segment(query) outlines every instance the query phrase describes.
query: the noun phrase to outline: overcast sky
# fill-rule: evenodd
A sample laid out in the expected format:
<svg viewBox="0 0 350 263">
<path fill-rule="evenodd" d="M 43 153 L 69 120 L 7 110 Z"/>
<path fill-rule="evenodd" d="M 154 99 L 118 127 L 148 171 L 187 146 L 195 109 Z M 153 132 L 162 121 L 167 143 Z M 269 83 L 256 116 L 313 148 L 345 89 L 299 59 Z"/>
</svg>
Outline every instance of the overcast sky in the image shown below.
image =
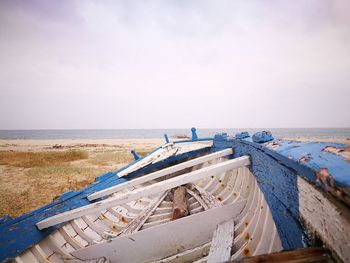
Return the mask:
<svg viewBox="0 0 350 263">
<path fill-rule="evenodd" d="M 145 1 L 32 1 L 2 0 L 0 7 L 0 129 L 137 128 L 182 128 L 195 126 L 201 128 L 272 127 L 350 127 L 350 0 L 254 1 Z"/>
</svg>

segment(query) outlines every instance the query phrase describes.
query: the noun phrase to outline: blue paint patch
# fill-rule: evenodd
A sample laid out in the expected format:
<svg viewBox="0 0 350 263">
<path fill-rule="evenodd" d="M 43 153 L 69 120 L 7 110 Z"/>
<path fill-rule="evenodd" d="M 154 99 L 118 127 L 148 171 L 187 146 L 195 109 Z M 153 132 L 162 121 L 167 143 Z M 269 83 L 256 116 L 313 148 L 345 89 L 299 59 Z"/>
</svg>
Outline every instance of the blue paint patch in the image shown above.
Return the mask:
<svg viewBox="0 0 350 263">
<path fill-rule="evenodd" d="M 131 151 L 131 153 L 133 156 L 135 160 L 139 160 L 140 158 L 140 157 L 133 148 Z"/>
<path fill-rule="evenodd" d="M 345 195 L 342 201 L 348 202 L 350 194 L 350 162 L 342 155 L 343 151 L 350 148 L 342 144 L 321 142 L 301 142 L 276 140 L 265 145 L 276 153 L 277 153 L 276 157 L 287 162 L 290 167 L 294 169 L 309 181 L 321 186 L 324 190 L 329 191 L 334 194 L 334 191 L 340 191 Z M 327 169 L 327 173 L 321 174 L 323 169 Z M 335 149 L 334 153 L 329 149 Z M 337 199 L 342 196 L 336 195 Z"/>
<path fill-rule="evenodd" d="M 253 142 L 258 143 L 263 143 L 273 140 L 273 136 L 272 136 L 271 132 L 267 131 L 260 131 L 262 132 L 257 132 L 254 134 L 253 134 L 252 138 Z"/>
<path fill-rule="evenodd" d="M 165 142 L 166 144 L 170 142 L 168 137 L 167 134 L 164 134 Z"/>
<path fill-rule="evenodd" d="M 228 133 L 217 133 L 219 134 L 215 134 L 214 137 L 214 144 L 215 142 L 224 141 L 228 141 L 226 140 L 230 137 L 226 134 Z"/>
<path fill-rule="evenodd" d="M 249 133 L 246 131 L 238 133 L 235 135 L 236 140 L 237 139 L 244 139 L 250 137 Z"/>
<path fill-rule="evenodd" d="M 193 127 L 191 129 L 192 136 L 192 140 L 197 140 L 198 138 L 196 131 L 196 129 L 197 128 Z"/>
<path fill-rule="evenodd" d="M 8 221 L 13 219 L 13 218 L 7 215 L 5 216 L 0 218 L 0 225 Z"/>
</svg>

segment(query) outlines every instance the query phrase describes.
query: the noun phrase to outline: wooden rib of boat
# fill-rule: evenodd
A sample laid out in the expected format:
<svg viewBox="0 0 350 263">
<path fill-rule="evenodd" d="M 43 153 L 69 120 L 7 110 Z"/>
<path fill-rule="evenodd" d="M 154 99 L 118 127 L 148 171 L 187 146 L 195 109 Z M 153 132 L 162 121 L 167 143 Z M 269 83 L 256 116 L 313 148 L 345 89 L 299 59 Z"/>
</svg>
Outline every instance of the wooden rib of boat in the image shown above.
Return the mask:
<svg viewBox="0 0 350 263">
<path fill-rule="evenodd" d="M 329 250 L 335 261 L 350 261 L 350 236 L 349 189 L 350 181 L 348 153 L 349 149 L 342 145 L 319 143 L 304 143 L 274 140 L 269 132 L 256 133 L 251 137 L 245 132 L 232 137 L 219 133 L 213 138 L 199 139 L 192 128 L 192 139 L 170 143 L 166 137 L 166 144 L 140 159 L 134 152 L 135 162 L 119 170 L 99 177 L 96 182 L 78 192 L 67 193 L 51 204 L 15 219 L 4 218 L 0 224 L 0 261 L 10 259 L 16 262 L 226 262 L 244 259 L 248 262 L 260 262 L 258 256 L 263 260 L 276 258 L 289 259 L 283 254 L 270 254 L 286 250 L 295 250 L 307 247 L 322 246 Z M 314 251 L 322 251 L 318 248 L 307 249 L 305 259 L 326 258 Z M 289 252 L 301 260 L 300 253 Z"/>
</svg>

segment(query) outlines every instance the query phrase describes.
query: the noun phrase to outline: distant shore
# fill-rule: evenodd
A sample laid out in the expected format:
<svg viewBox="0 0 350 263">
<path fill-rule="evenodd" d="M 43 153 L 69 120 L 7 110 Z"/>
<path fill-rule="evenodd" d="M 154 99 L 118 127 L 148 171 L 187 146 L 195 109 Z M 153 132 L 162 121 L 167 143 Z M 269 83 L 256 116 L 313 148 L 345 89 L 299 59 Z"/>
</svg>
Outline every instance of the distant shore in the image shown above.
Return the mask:
<svg viewBox="0 0 350 263">
<path fill-rule="evenodd" d="M 106 149 L 110 150 L 119 149 L 127 150 L 141 148 L 146 148 L 149 150 L 153 149 L 165 143 L 163 138 L 144 139 L 136 138 L 134 139 L 9 139 L 0 139 L 0 151 L 38 151 L 53 150 L 76 149 L 82 149 L 89 151 L 93 151 Z M 311 138 L 307 137 L 286 137 L 281 139 L 306 142 L 310 141 L 323 142 L 331 142 L 345 144 L 350 144 L 350 139 L 336 138 L 319 138 L 315 137 Z"/>
</svg>

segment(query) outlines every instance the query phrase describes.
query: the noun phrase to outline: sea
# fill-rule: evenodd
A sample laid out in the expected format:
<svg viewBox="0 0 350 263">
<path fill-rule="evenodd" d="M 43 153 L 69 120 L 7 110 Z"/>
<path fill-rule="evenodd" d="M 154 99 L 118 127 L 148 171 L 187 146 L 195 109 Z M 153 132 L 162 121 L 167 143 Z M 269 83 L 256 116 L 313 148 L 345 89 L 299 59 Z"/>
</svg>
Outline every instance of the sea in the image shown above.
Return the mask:
<svg viewBox="0 0 350 263">
<path fill-rule="evenodd" d="M 48 130 L 0 130 L 0 139 L 83 139 L 132 139 L 137 138 L 141 139 L 154 138 L 162 138 L 166 133 L 169 137 L 184 136 L 191 136 L 190 128 L 186 129 L 98 129 Z M 275 138 L 299 138 L 342 139 L 350 139 L 350 128 L 261 128 L 257 129 L 247 128 L 226 128 L 204 129 L 200 128 L 196 130 L 199 137 L 211 137 L 217 133 L 225 132 L 229 135 L 234 135 L 239 132 L 243 131 L 247 131 L 252 134 L 258 131 L 267 130 L 271 132 Z"/>
</svg>

